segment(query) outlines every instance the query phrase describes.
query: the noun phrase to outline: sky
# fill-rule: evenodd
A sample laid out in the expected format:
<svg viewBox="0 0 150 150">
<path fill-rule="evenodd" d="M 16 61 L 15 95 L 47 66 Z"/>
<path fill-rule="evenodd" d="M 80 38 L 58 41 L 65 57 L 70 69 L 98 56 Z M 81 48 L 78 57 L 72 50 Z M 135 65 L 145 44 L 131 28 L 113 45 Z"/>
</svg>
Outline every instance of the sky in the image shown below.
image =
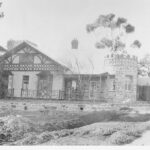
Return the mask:
<svg viewBox="0 0 150 150">
<path fill-rule="evenodd" d="M 103 65 L 104 57 L 107 53 L 107 50 L 96 49 L 94 46 L 95 42 L 99 39 L 99 35 L 95 33 L 88 34 L 86 31 L 86 25 L 94 22 L 99 15 L 104 14 L 113 13 L 118 16 L 126 18 L 131 24 L 135 26 L 135 33 L 130 37 L 137 39 L 142 42 L 142 47 L 139 49 L 130 50 L 129 54 L 130 53 L 142 58 L 145 54 L 150 53 L 150 10 L 149 8 L 150 4 L 150 0 L 1 0 L 3 3 L 1 11 L 4 11 L 5 17 L 2 19 L 0 19 L 0 45 L 6 47 L 7 41 L 11 39 L 18 40 L 28 40 L 36 43 L 41 51 L 54 59 L 58 60 L 59 62 L 67 60 L 68 61 L 73 60 L 74 55 L 79 58 L 83 65 L 83 67 L 85 63 L 86 68 L 90 70 L 90 65 L 87 65 L 88 59 L 91 58 L 94 64 L 95 72 L 99 73 L 103 71 Z M 79 42 L 79 47 L 76 51 L 71 49 L 71 42 L 73 38 L 77 38 Z"/>
</svg>

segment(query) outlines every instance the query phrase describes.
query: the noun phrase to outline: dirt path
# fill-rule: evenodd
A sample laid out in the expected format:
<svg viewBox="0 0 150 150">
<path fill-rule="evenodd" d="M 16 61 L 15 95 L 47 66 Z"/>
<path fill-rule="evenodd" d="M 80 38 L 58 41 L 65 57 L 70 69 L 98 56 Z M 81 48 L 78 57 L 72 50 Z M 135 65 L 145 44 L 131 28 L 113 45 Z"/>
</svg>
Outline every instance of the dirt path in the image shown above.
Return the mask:
<svg viewBox="0 0 150 150">
<path fill-rule="evenodd" d="M 150 145 L 150 131 L 148 131 L 144 133 L 141 138 L 139 138 L 131 143 L 126 145 L 130 146 L 128 145 L 139 146 Z"/>
</svg>

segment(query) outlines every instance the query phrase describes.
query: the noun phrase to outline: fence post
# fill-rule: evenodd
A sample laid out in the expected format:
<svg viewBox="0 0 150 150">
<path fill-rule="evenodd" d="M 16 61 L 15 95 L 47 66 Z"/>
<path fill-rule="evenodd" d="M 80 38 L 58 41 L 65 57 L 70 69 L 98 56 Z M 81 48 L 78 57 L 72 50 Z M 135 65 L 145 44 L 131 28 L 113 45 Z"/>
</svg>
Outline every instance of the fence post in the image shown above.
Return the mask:
<svg viewBox="0 0 150 150">
<path fill-rule="evenodd" d="M 23 89 L 21 87 L 21 96 L 22 98 L 22 93 Z"/>
</svg>

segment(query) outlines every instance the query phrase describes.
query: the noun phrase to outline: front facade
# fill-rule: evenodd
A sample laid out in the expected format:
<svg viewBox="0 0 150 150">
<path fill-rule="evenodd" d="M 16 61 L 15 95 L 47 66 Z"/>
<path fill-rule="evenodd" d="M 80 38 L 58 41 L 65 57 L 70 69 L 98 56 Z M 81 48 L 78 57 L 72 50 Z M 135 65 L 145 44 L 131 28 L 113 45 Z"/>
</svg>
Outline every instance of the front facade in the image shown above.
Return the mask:
<svg viewBox="0 0 150 150">
<path fill-rule="evenodd" d="M 64 90 L 63 87 L 63 75 L 66 70 L 67 72 L 67 68 L 61 65 L 45 55 L 29 44 L 25 42 L 24 42 L 19 45 L 13 49 L 3 55 L 3 60 L 2 58 L 1 63 L 3 67 L 3 72 L 8 75 L 4 75 L 6 76 L 8 82 L 7 89 L 8 89 L 7 96 L 14 97 L 35 98 L 44 98 L 48 99 L 53 98 L 58 98 L 60 92 Z"/>
<path fill-rule="evenodd" d="M 11 50 L 7 52 L 3 55 L 1 59 L 1 63 L 5 77 L 7 81 L 5 88 L 6 88 L 6 96 L 13 98 L 47 99 L 66 100 L 73 101 L 71 100 L 90 101 L 97 101 L 104 102 L 102 101 L 113 102 L 118 102 L 126 100 L 135 101 L 136 99 L 137 73 L 137 58 L 128 56 L 118 55 L 108 55 L 105 59 L 105 68 L 106 73 L 100 74 L 73 74 L 69 73 L 69 69 L 50 58 L 38 50 L 27 42 L 23 42 Z M 110 73 L 108 68 L 112 67 L 113 71 Z"/>
</svg>

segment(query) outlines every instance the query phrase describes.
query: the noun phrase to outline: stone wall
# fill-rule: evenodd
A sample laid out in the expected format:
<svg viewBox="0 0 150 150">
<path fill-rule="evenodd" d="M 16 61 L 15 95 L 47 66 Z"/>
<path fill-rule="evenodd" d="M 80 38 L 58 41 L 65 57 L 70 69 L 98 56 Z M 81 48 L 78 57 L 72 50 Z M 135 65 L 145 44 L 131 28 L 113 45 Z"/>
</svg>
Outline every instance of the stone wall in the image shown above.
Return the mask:
<svg viewBox="0 0 150 150">
<path fill-rule="evenodd" d="M 115 95 L 113 99 L 114 102 L 132 101 L 136 101 L 137 81 L 137 57 L 133 56 L 125 55 L 113 54 L 111 55 L 107 55 L 105 59 L 104 66 L 105 64 L 105 71 L 107 71 L 115 75 Z M 128 79 L 129 76 L 131 79 L 131 88 L 130 90 L 126 88 L 126 83 Z"/>
</svg>

